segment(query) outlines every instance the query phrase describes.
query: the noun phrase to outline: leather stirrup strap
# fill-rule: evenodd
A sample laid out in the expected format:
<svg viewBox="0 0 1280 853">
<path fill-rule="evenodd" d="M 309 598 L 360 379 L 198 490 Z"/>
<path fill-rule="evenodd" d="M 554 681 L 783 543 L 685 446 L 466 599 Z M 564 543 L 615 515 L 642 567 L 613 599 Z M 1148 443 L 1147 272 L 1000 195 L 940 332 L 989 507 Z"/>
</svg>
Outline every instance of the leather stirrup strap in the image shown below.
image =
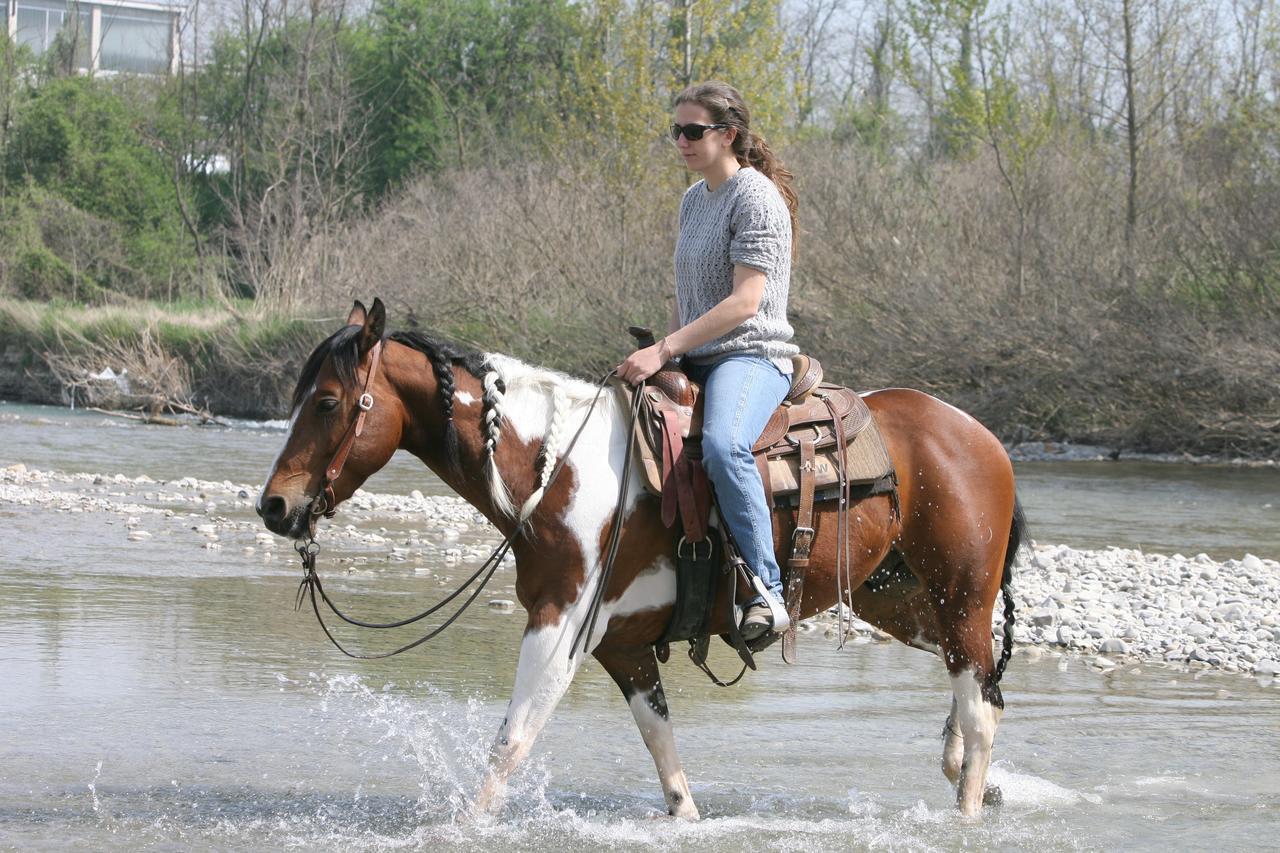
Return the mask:
<svg viewBox="0 0 1280 853">
<path fill-rule="evenodd" d="M 661 516 L 664 526 L 671 527 L 676 519 L 678 499 L 676 489 L 675 469 L 676 461 L 683 448 L 683 442 L 673 414 L 668 411 L 661 414 L 662 443 L 662 479 Z"/>
<path fill-rule="evenodd" d="M 788 562 L 788 582 L 786 592 L 786 604 L 791 623 L 783 636 L 782 657 L 787 664 L 795 663 L 796 630 L 799 621 L 805 576 L 814 539 L 813 518 L 815 483 L 815 443 L 811 438 L 800 442 L 800 481 L 799 504 L 796 523 L 792 536 L 792 552 Z"/>
<path fill-rule="evenodd" d="M 689 457 L 685 450 L 676 413 L 665 410 L 662 414 L 664 476 L 662 502 L 662 516 L 664 524 L 669 527 L 674 523 L 677 507 L 680 513 L 684 537 L 689 542 L 701 542 L 706 536 L 705 513 L 699 511 L 705 506 L 709 507 L 709 497 L 704 497 L 700 503 L 695 490 L 695 473 Z"/>
<path fill-rule="evenodd" d="M 840 497 L 838 502 L 836 531 L 838 539 L 837 543 L 835 568 L 838 600 L 837 604 L 840 608 L 839 628 L 841 633 L 839 644 L 842 649 L 845 636 L 844 627 L 844 606 L 846 595 L 852 608 L 851 559 L 849 536 L 849 513 L 850 493 L 846 466 L 847 460 L 847 437 L 840 417 L 830 397 L 826 396 L 823 401 L 831 415 L 837 450 L 836 457 Z"/>
</svg>

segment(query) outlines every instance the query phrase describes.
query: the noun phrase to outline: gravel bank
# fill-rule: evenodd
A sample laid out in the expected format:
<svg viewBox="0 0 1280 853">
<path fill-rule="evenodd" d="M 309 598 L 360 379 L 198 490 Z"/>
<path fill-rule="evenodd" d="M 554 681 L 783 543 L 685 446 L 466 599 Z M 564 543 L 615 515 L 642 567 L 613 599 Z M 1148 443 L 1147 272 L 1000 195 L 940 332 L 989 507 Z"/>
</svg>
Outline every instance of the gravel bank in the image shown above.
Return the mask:
<svg viewBox="0 0 1280 853">
<path fill-rule="evenodd" d="M 1160 555 L 1125 549 L 1079 550 L 1063 545 L 1034 544 L 1024 552 L 1015 571 L 1016 643 L 1032 652 L 1048 649 L 1083 655 L 1102 669 L 1137 660 L 1190 668 L 1213 668 L 1274 679 L 1280 672 L 1280 562 L 1251 555 L 1220 562 L 1206 556 Z M 115 475 L 33 471 L 20 464 L 0 469 L 0 508 L 39 507 L 42 511 L 108 513 L 124 518 L 121 541 L 110 546 L 145 548 L 157 536 L 186 536 L 194 548 L 240 547 L 248 557 L 268 562 L 293 559 L 292 551 L 251 517 L 257 486 L 186 478 L 169 482 Z M 473 563 L 484 559 L 499 539 L 496 531 L 469 505 L 455 497 L 358 493 L 345 505 L 337 523 L 326 523 L 322 538 L 348 553 L 333 560 L 350 571 L 371 571 L 380 563 Z M 872 626 L 855 621 L 855 639 L 863 642 L 878 638 Z"/>
<path fill-rule="evenodd" d="M 1231 458 L 1185 453 L 1154 453 L 1132 452 L 1095 445 L 1074 444 L 1067 442 L 1030 441 L 1004 445 L 1013 462 L 1072 461 L 1114 461 L 1118 460 L 1186 464 L 1223 465 L 1246 468 L 1280 468 L 1280 460 L 1272 459 Z"/>
</svg>

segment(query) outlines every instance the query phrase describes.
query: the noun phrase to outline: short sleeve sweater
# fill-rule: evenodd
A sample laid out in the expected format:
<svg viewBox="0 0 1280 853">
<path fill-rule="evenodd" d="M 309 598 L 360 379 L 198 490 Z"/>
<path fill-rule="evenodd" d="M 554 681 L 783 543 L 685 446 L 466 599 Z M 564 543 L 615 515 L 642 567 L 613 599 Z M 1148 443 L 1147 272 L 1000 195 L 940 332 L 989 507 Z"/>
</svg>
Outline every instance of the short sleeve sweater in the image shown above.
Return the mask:
<svg viewBox="0 0 1280 853">
<path fill-rule="evenodd" d="M 771 179 L 752 167 L 743 167 L 715 190 L 710 192 L 701 180 L 686 190 L 679 212 L 679 236 L 675 253 L 676 288 L 680 324 L 685 325 L 701 316 L 732 293 L 734 264 L 742 264 L 765 272 L 766 283 L 758 314 L 732 331 L 687 353 L 694 363 L 708 363 L 733 353 L 752 353 L 771 359 L 785 373 L 791 373 L 790 357 L 800 350 L 790 342 L 794 332 L 787 319 L 792 237 L 790 215 L 781 194 Z"/>
</svg>

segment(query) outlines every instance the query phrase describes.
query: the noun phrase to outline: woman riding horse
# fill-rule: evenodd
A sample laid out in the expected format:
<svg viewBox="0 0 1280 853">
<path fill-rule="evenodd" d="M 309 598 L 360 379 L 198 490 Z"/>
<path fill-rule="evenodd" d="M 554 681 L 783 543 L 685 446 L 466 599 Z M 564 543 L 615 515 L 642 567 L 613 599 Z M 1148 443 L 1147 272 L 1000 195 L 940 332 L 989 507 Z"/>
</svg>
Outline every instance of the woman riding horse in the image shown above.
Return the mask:
<svg viewBox="0 0 1280 853">
<path fill-rule="evenodd" d="M 317 512 L 332 512 L 400 448 L 414 455 L 515 541 L 517 597 L 528 614 L 513 690 L 475 806 L 481 812 L 498 808 L 507 783 L 571 682 L 583 655 L 570 653 L 582 634 L 601 575 L 603 546 L 614 525 L 621 525 L 620 547 L 595 622 L 579 646 L 593 655 L 621 688 L 656 764 L 668 811 L 682 818 L 698 817 L 676 750 L 654 647 L 669 621 L 675 597 L 675 535 L 662 524 L 660 503 L 644 494 L 636 476 L 618 503 L 629 430 L 629 413 L 611 397 L 586 418 L 596 387 L 504 356 L 466 352 L 417 332 L 384 335 L 385 309 L 377 299 L 369 311 L 357 302 L 346 323 L 311 354 L 294 391 L 289 433 L 257 503 L 268 529 L 298 541 L 308 538 Z M 980 812 L 993 741 L 1004 704 L 998 684 L 1011 649 L 1010 569 L 1022 534 L 1011 464 L 1000 442 L 969 415 L 921 392 L 895 388 L 865 395 L 898 472 L 900 505 L 886 495 L 868 497 L 850 508 L 855 523 L 842 529 L 829 502 L 814 509 L 815 536 L 800 614 L 803 619 L 835 606 L 841 593 L 856 614 L 907 644 L 937 653 L 950 674 L 953 697 L 943 754 L 943 773 L 958 786 L 958 803 L 965 815 Z M 1005 594 L 1005 641 L 999 663 L 993 658 L 991 612 L 1003 586 Z M 790 534 L 792 510 L 779 508 L 770 518 L 775 541 Z M 732 610 L 725 599 L 712 618 L 711 632 L 728 633 Z M 837 552 L 853 554 L 849 586 L 836 581 Z M 863 584 L 881 566 L 891 568 L 901 583 Z M 578 442 L 566 453 L 567 435 L 582 420 Z M 557 463 L 564 465 L 554 481 L 548 475 Z"/>
<path fill-rule="evenodd" d="M 686 191 L 681 204 L 675 262 L 677 298 L 668 335 L 655 345 L 634 352 L 618 368 L 619 377 L 636 384 L 657 372 L 668 360 L 682 356 L 685 372 L 703 388 L 702 463 L 715 488 L 719 512 L 745 561 L 775 599 L 782 599 L 781 573 L 772 538 L 771 512 L 751 449 L 789 390 L 792 369 L 790 357 L 798 353 L 786 315 L 797 198 L 789 183 L 790 173 L 779 163 L 763 139 L 749 129 L 750 112 L 737 91 L 725 83 L 714 81 L 688 87 L 677 98 L 671 135 L 686 166 L 704 177 Z M 747 601 L 740 631 L 751 642 L 774 628 L 771 609 L 760 594 Z"/>
</svg>

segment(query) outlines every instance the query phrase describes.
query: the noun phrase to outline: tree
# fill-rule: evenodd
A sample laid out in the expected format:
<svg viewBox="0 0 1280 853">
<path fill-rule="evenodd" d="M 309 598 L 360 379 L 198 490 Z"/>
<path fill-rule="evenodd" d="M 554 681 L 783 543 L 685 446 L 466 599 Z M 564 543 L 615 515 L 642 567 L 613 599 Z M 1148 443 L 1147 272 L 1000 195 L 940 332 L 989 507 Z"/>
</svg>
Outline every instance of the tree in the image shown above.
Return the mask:
<svg viewBox="0 0 1280 853">
<path fill-rule="evenodd" d="M 97 284 L 116 291 L 144 297 L 190 272 L 194 259 L 182 235 L 182 224 L 174 205 L 168 163 L 144 133 L 153 104 L 147 92 L 125 87 L 116 92 L 109 84 L 84 77 L 69 77 L 52 80 L 33 91 L 15 114 L 2 168 L 9 187 L 21 186 L 37 207 L 65 221 L 40 227 L 45 235 L 67 232 L 58 245 L 76 251 L 76 238 L 63 227 L 74 221 L 97 231 L 119 231 L 123 256 Z"/>
<path fill-rule="evenodd" d="M 907 81 L 924 102 L 928 127 L 927 151 L 931 156 L 966 157 L 972 152 L 984 121 L 984 110 L 974 67 L 974 48 L 975 32 L 987 7 L 987 0 L 907 0 L 904 12 L 905 21 L 914 43 L 900 46 L 899 65 Z"/>
<path fill-rule="evenodd" d="M 209 60 L 186 82 L 196 94 L 199 114 L 208 122 L 207 137 L 196 144 L 196 162 L 225 157 L 228 168 L 199 175 L 203 191 L 204 226 L 220 230 L 235 264 L 235 289 L 257 296 L 263 305 L 289 307 L 305 287 L 304 270 L 325 271 L 333 247 L 323 239 L 348 215 L 361 208 L 367 167 L 368 129 L 365 88 L 354 63 L 360 31 L 349 25 L 345 0 L 314 0 L 296 14 L 285 0 L 243 0 L 234 31 L 223 31 L 211 46 Z"/>
<path fill-rule="evenodd" d="M 622 173 L 641 175 L 650 170 L 653 146 L 664 137 L 674 97 L 690 83 L 712 79 L 725 80 L 740 91 L 751 108 L 753 127 L 768 136 L 782 132 L 790 124 L 795 100 L 788 69 L 792 56 L 786 51 L 778 0 L 597 0 L 586 24 L 586 32 L 569 87 L 572 110 L 568 124 L 576 133 L 588 125 L 619 161 L 613 166 Z"/>
<path fill-rule="evenodd" d="M 472 166 L 487 158 L 535 146 L 563 120 L 563 88 L 571 79 L 572 58 L 581 35 L 580 8 L 566 0 L 383 0 L 374 7 L 362 62 L 362 77 L 373 82 L 367 91 L 371 128 L 371 191 L 380 194 L 417 170 Z"/>
<path fill-rule="evenodd" d="M 1026 246 L 1028 238 L 1028 223 L 1036 200 L 1033 195 L 1034 169 L 1037 153 L 1052 137 L 1057 127 L 1057 117 L 1051 101 L 1033 91 L 1023 91 L 1008 71 L 1014 40 L 1010 15 L 1003 13 L 988 23 L 992 29 L 983 29 L 983 23 L 979 21 L 975 42 L 980 78 L 984 140 L 989 145 L 1016 216 L 1016 231 L 1014 235 L 1015 294 L 1020 298 L 1026 294 Z"/>
</svg>

